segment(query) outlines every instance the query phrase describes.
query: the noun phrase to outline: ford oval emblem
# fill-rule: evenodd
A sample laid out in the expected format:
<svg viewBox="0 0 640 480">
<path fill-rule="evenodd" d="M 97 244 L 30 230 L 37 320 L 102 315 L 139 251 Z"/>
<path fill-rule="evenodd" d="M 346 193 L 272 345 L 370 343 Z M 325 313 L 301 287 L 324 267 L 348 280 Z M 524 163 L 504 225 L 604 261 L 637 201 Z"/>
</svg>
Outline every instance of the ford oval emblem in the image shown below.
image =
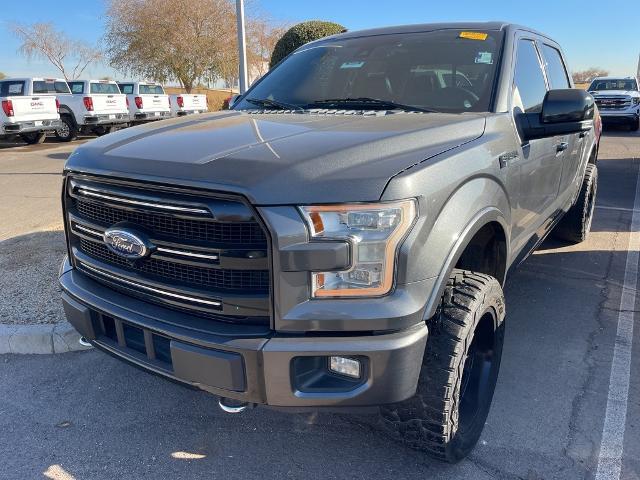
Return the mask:
<svg viewBox="0 0 640 480">
<path fill-rule="evenodd" d="M 103 239 L 107 247 L 114 253 L 122 257 L 130 259 L 137 259 L 145 257 L 149 252 L 146 242 L 136 233 L 120 228 L 110 228 L 105 231 Z"/>
</svg>

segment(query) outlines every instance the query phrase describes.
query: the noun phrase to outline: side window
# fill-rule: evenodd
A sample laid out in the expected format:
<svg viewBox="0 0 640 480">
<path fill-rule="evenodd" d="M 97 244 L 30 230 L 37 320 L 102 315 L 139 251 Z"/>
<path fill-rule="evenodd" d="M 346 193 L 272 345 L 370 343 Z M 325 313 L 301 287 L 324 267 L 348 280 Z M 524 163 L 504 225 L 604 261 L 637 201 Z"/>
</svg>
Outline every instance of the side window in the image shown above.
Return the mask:
<svg viewBox="0 0 640 480">
<path fill-rule="evenodd" d="M 133 85 L 131 84 L 118 84 L 122 94 L 133 94 Z"/>
<path fill-rule="evenodd" d="M 518 108 L 524 112 L 531 113 L 541 112 L 542 104 L 547 90 L 544 77 L 536 47 L 533 41 L 521 39 L 518 43 L 517 58 L 514 76 L 513 94 L 514 108 Z"/>
<path fill-rule="evenodd" d="M 84 83 L 82 82 L 68 82 L 69 86 L 71 89 L 72 94 L 80 94 L 84 93 Z"/>
<path fill-rule="evenodd" d="M 568 78 L 567 71 L 559 51 L 555 48 L 545 44 L 543 47 L 543 52 L 547 65 L 547 71 L 551 89 L 566 89 L 571 87 Z"/>
</svg>

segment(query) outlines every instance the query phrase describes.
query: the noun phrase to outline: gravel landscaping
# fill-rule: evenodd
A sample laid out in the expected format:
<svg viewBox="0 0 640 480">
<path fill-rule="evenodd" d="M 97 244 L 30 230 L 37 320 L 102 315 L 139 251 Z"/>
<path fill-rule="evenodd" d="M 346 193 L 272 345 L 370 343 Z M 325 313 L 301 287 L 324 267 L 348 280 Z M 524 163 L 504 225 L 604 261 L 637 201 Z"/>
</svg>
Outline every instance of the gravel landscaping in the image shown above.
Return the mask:
<svg viewBox="0 0 640 480">
<path fill-rule="evenodd" d="M 0 242 L 0 270 L 3 274 L 0 278 L 0 323 L 17 325 L 26 324 L 51 324 L 65 321 L 60 295 L 61 290 L 58 284 L 57 276 L 60 263 L 66 252 L 64 233 L 60 231 L 49 231 L 23 235 Z"/>
</svg>

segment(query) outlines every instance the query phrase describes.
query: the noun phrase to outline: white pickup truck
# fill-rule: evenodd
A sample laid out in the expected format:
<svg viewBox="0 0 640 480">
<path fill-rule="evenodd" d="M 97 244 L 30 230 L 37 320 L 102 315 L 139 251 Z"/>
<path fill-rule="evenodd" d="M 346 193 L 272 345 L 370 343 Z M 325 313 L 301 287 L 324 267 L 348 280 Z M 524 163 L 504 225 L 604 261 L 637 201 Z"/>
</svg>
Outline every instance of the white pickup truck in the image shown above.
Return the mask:
<svg viewBox="0 0 640 480">
<path fill-rule="evenodd" d="M 180 94 L 173 94 L 169 95 L 170 101 L 171 115 L 172 117 L 203 113 L 208 111 L 208 102 L 206 94 L 190 94 L 182 93 Z"/>
<path fill-rule="evenodd" d="M 151 121 L 159 120 L 171 117 L 169 98 L 161 85 L 155 83 L 143 82 L 117 82 L 123 94 L 126 94 L 129 104 L 129 112 L 131 123 L 141 123 Z"/>
<path fill-rule="evenodd" d="M 598 107 L 603 123 L 626 123 L 632 131 L 638 131 L 640 128 L 640 92 L 638 79 L 633 77 L 598 77 L 593 79 L 588 89 L 593 96 Z"/>
<path fill-rule="evenodd" d="M 99 136 L 109 133 L 118 128 L 126 126 L 129 121 L 126 95 L 121 94 L 115 81 L 107 80 L 75 80 L 68 82 L 71 91 L 67 94 L 57 95 L 60 105 L 61 127 L 56 130 L 56 136 L 62 141 L 71 141 L 80 133 L 94 133 Z"/>
<path fill-rule="evenodd" d="M 44 142 L 47 132 L 52 132 L 60 126 L 60 117 L 58 111 L 58 103 L 55 96 L 57 92 L 68 92 L 69 88 L 64 80 L 60 81 L 48 80 L 40 78 L 8 78 L 0 81 L 0 102 L 2 107 L 0 111 L 0 137 L 6 137 L 18 134 L 26 143 L 33 144 Z"/>
</svg>

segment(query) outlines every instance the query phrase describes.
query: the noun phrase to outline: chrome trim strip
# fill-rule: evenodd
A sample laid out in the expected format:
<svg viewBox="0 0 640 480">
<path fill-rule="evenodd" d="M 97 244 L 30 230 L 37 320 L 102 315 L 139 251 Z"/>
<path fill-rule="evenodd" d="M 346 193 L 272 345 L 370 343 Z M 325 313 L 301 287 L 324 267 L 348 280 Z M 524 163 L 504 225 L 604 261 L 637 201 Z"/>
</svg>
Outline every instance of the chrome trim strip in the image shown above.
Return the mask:
<svg viewBox="0 0 640 480">
<path fill-rule="evenodd" d="M 104 233 L 87 227 L 83 226 L 77 222 L 74 221 L 72 225 L 72 230 L 73 230 L 77 229 L 98 237 L 102 238 L 104 234 Z"/>
<path fill-rule="evenodd" d="M 211 211 L 205 209 L 163 204 L 132 199 L 124 197 L 109 195 L 105 194 L 86 186 L 78 186 L 76 190 L 78 194 L 93 197 L 129 204 L 136 205 L 181 212 L 196 213 L 211 215 Z"/>
<path fill-rule="evenodd" d="M 177 294 L 164 290 L 146 286 L 137 282 L 127 280 L 119 276 L 108 273 L 100 269 L 90 266 L 83 262 L 80 262 L 83 268 L 86 268 L 98 274 L 112 279 L 118 282 L 124 283 L 138 288 L 153 292 L 158 294 L 192 302 L 218 307 L 222 306 L 222 302 L 218 301 L 205 300 L 203 299 Z"/>
<path fill-rule="evenodd" d="M 157 247 L 156 250 L 158 252 L 168 253 L 177 255 L 182 256 L 186 256 L 190 257 L 201 258 L 211 260 L 219 260 L 219 255 L 210 255 L 185 251 L 177 250 L 161 247 Z"/>
</svg>

